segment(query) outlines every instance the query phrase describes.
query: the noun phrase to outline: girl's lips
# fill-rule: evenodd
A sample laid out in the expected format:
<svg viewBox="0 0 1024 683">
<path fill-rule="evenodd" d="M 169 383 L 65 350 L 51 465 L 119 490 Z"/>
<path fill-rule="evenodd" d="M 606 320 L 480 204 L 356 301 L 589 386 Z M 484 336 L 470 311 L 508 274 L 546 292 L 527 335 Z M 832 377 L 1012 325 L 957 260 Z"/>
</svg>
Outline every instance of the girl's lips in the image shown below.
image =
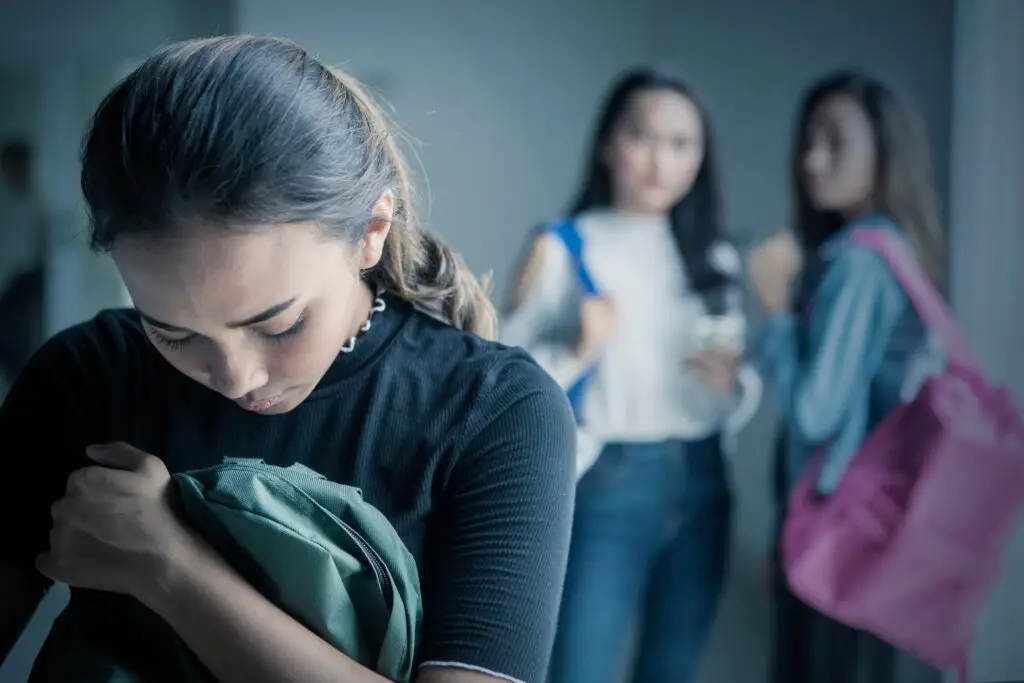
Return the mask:
<svg viewBox="0 0 1024 683">
<path fill-rule="evenodd" d="M 259 401 L 239 402 L 240 406 L 247 410 L 255 412 L 261 412 L 271 408 L 281 401 L 281 396 L 271 398 Z"/>
</svg>

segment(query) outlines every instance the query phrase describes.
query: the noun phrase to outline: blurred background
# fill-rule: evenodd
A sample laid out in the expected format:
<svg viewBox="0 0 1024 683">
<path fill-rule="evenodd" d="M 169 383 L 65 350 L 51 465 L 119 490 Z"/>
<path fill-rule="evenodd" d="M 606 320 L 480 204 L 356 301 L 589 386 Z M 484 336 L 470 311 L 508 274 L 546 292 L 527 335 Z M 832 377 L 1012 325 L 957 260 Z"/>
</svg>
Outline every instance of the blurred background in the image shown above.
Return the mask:
<svg viewBox="0 0 1024 683">
<path fill-rule="evenodd" d="M 993 374 L 1024 397 L 1019 351 L 1024 347 L 1024 309 L 1015 298 L 1023 290 L 1024 210 L 1024 0 L 561 0 L 393 0 L 383 3 L 342 0 L 0 0 L 0 142 L 6 149 L 0 206 L 0 339 L 12 355 L 33 325 L 41 338 L 128 300 L 112 264 L 86 250 L 84 211 L 78 184 L 78 148 L 89 115 L 106 91 L 154 48 L 171 40 L 233 32 L 282 35 L 359 77 L 389 105 L 419 163 L 419 188 L 430 226 L 449 241 L 478 273 L 493 271 L 496 295 L 503 293 L 527 231 L 544 218 L 558 215 L 575 185 L 600 96 L 616 74 L 635 64 L 666 64 L 683 74 L 707 104 L 719 149 L 727 225 L 741 247 L 785 224 L 789 208 L 787 164 L 798 97 L 810 82 L 833 68 L 852 66 L 870 71 L 912 96 L 926 117 L 952 244 L 952 299 L 962 322 Z M 730 584 L 702 670 L 704 683 L 766 680 L 768 601 L 759 578 L 770 527 L 768 452 L 776 421 L 769 405 L 746 430 L 733 464 L 739 510 Z M 1024 680 L 1024 537 L 1018 532 L 1005 580 L 993 597 L 978 634 L 974 662 L 978 681 Z M 0 669 L 0 683 L 21 683 L 60 601 L 60 596 L 49 599 L 14 655 Z M 3 444 L 4 457 L 34 457 L 29 444 Z"/>
</svg>

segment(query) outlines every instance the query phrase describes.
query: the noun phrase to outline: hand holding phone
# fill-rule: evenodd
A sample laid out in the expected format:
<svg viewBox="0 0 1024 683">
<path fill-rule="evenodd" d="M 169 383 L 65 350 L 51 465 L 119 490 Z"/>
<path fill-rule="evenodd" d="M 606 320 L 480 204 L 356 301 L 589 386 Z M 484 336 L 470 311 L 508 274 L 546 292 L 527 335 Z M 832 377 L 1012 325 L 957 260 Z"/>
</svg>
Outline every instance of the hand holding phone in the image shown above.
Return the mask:
<svg viewBox="0 0 1024 683">
<path fill-rule="evenodd" d="M 707 315 L 698 317 L 694 324 L 692 344 L 695 351 L 716 350 L 727 351 L 739 355 L 744 351 L 746 334 L 746 319 L 741 315 L 734 314 L 730 315 L 714 316 Z"/>
<path fill-rule="evenodd" d="M 730 393 L 734 389 L 739 368 L 739 354 L 729 350 L 718 348 L 710 348 L 698 351 L 690 355 L 687 360 L 688 364 L 692 369 L 710 388 L 723 393 Z"/>
<path fill-rule="evenodd" d="M 745 341 L 745 318 L 741 315 L 732 314 L 720 316 L 703 315 L 695 321 L 691 349 L 687 359 L 689 366 L 711 387 L 719 391 L 727 393 L 733 390 Z"/>
</svg>

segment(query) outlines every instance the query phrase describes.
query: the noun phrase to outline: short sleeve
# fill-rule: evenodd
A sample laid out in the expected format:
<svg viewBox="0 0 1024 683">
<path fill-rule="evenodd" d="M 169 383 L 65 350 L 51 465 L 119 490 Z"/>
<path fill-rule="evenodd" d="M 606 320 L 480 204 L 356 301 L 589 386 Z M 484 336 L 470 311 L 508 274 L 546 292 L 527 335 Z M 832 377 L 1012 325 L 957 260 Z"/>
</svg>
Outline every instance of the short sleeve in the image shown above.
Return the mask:
<svg viewBox="0 0 1024 683">
<path fill-rule="evenodd" d="M 491 372 L 466 422 L 458 453 L 447 475 L 441 508 L 443 541 L 429 553 L 433 560 L 425 569 L 432 588 L 425 599 L 421 667 L 440 666 L 470 669 L 506 680 L 543 682 L 553 644 L 568 554 L 575 486 L 575 422 L 564 392 L 537 365 L 518 351 L 507 351 L 512 359 Z"/>
<path fill-rule="evenodd" d="M 50 508 L 53 502 L 63 495 L 68 474 L 86 463 L 85 449 L 100 426 L 101 395 L 107 383 L 92 371 L 96 355 L 92 346 L 94 338 L 81 326 L 66 331 L 49 340 L 31 359 L 8 393 L 0 407 L 0 438 L 3 475 L 0 480 L 0 562 L 31 568 L 37 554 L 46 550 L 51 523 Z"/>
</svg>

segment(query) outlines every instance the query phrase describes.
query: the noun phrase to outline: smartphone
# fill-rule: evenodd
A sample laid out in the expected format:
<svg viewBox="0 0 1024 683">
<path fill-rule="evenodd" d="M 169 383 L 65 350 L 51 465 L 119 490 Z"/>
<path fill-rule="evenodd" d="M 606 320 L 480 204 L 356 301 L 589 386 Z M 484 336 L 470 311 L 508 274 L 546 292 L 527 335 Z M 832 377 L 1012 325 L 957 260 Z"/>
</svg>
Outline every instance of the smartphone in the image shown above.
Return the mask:
<svg viewBox="0 0 1024 683">
<path fill-rule="evenodd" d="M 730 315 L 713 316 L 709 315 L 700 316 L 694 323 L 692 345 L 699 350 L 709 350 L 716 349 L 729 350 L 740 354 L 744 351 L 746 336 L 746 320 L 744 316 L 734 314 Z"/>
</svg>

